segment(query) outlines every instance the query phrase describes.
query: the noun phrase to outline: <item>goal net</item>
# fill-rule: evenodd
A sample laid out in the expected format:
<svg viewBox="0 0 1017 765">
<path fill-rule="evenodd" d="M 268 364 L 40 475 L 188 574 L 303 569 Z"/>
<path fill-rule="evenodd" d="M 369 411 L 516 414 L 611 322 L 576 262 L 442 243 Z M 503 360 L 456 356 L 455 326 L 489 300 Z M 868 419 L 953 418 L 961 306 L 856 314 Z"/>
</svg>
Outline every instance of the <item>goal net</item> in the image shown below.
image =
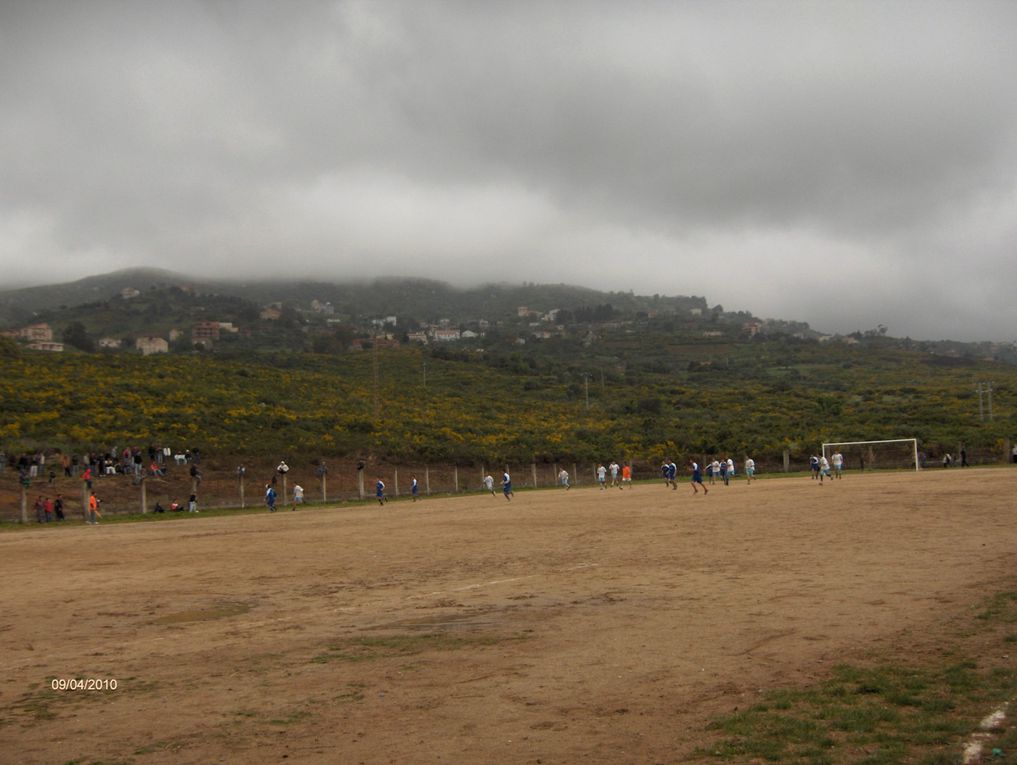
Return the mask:
<svg viewBox="0 0 1017 765">
<path fill-rule="evenodd" d="M 888 470 L 903 469 L 919 471 L 920 467 L 918 447 L 916 438 L 822 443 L 822 454 L 834 465 L 836 461 L 834 455 L 841 454 L 844 470 L 867 470 L 871 469 Z"/>
</svg>

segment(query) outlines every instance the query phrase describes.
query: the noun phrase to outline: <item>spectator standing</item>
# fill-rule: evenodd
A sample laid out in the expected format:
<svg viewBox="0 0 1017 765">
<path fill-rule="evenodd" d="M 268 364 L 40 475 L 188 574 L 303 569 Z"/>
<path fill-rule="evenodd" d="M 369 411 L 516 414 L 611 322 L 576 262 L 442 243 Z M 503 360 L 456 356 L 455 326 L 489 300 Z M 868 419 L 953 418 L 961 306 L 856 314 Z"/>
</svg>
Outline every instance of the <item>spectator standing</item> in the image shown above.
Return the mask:
<svg viewBox="0 0 1017 765">
<path fill-rule="evenodd" d="M 98 525 L 101 515 L 99 511 L 100 500 L 95 495 L 94 490 L 89 494 L 88 509 L 86 517 L 86 522 L 90 525 Z"/>
</svg>

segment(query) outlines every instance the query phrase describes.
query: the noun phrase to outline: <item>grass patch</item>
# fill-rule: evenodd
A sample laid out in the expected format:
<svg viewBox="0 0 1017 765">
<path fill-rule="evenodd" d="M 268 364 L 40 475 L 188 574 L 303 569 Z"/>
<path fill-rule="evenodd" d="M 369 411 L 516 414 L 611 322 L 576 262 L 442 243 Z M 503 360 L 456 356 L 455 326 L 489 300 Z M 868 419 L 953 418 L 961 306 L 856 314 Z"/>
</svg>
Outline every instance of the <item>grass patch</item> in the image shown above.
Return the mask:
<svg viewBox="0 0 1017 765">
<path fill-rule="evenodd" d="M 981 612 L 977 614 L 977 618 L 984 621 L 1000 621 L 1004 623 L 1017 623 L 1017 591 L 1006 591 L 998 594 L 989 599 Z"/>
<path fill-rule="evenodd" d="M 696 750 L 695 758 L 729 762 L 774 762 L 807 765 L 901 765 L 914 762 L 923 765 L 957 765 L 961 759 L 961 746 L 985 715 L 1003 701 L 1017 698 L 1017 669 L 1010 665 L 992 666 L 994 647 L 1014 643 L 1014 636 L 999 629 L 1017 620 L 1017 592 L 1004 592 L 987 599 L 976 614 L 982 625 L 976 634 L 983 639 L 976 643 L 978 655 L 987 654 L 984 662 L 964 656 L 961 644 L 944 644 L 940 660 L 932 667 L 886 661 L 872 666 L 842 665 L 835 667 L 828 678 L 819 684 L 799 689 L 775 689 L 766 693 L 757 705 L 711 722 L 709 729 L 719 734 L 715 744 Z M 1017 762 L 1017 728 L 1009 722 L 1009 728 L 1000 732 L 991 747 L 997 751 L 992 762 Z"/>
<path fill-rule="evenodd" d="M 452 634 L 445 632 L 430 632 L 428 633 L 410 633 L 381 636 L 359 637 L 334 642 L 328 645 L 326 651 L 317 655 L 311 661 L 315 663 L 344 662 L 360 662 L 392 657 L 403 657 L 433 651 L 454 651 L 468 648 L 494 645 L 505 641 L 524 639 L 517 636 L 510 637 L 475 634 Z"/>
<path fill-rule="evenodd" d="M 299 710 L 289 714 L 286 717 L 269 720 L 269 723 L 273 725 L 285 726 L 294 724 L 303 721 L 312 717 L 312 713 L 305 710 Z"/>
<path fill-rule="evenodd" d="M 158 752 L 171 752 L 176 753 L 182 750 L 186 746 L 185 742 L 179 739 L 168 739 L 153 742 L 137 749 L 134 752 L 135 755 L 143 755 L 152 754 Z"/>
<path fill-rule="evenodd" d="M 150 692 L 158 688 L 158 683 L 139 681 L 136 677 L 118 679 L 118 689 L 86 690 L 55 690 L 50 683 L 55 678 L 49 678 L 43 683 L 33 683 L 28 686 L 28 690 L 12 702 L 0 708 L 0 726 L 19 724 L 25 727 L 41 722 L 57 719 L 60 712 L 69 708 L 76 708 L 85 705 L 108 703 L 124 692 Z M 84 670 L 61 675 L 70 678 L 81 678 L 104 677 L 101 673 Z"/>
<path fill-rule="evenodd" d="M 165 615 L 156 619 L 152 623 L 162 625 L 168 625 L 208 621 L 240 615 L 248 612 L 252 608 L 249 604 L 238 602 L 225 602 L 209 608 L 189 610 Z"/>
</svg>

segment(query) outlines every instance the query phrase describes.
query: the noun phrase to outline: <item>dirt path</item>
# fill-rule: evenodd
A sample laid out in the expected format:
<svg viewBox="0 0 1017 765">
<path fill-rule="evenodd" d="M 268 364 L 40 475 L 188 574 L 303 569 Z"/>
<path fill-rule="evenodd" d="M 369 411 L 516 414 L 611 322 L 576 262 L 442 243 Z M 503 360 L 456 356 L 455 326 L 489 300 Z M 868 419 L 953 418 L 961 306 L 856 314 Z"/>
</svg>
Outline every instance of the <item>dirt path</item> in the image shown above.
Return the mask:
<svg viewBox="0 0 1017 765">
<path fill-rule="evenodd" d="M 706 498 L 652 484 L 625 491 L 521 492 L 512 503 L 488 494 L 366 507 L 39 531 L 0 535 L 0 638 L 0 752 L 15 753 L 17 762 L 168 762 L 453 763 L 681 762 L 708 734 L 702 730 L 711 716 L 751 703 L 761 687 L 810 681 L 850 655 L 905 640 L 917 651 L 935 638 L 935 625 L 1008 583 L 1017 539 L 1017 469 L 855 476 L 821 487 L 805 477 L 715 487 Z M 116 691 L 49 690 L 53 677 L 116 679 Z"/>
</svg>

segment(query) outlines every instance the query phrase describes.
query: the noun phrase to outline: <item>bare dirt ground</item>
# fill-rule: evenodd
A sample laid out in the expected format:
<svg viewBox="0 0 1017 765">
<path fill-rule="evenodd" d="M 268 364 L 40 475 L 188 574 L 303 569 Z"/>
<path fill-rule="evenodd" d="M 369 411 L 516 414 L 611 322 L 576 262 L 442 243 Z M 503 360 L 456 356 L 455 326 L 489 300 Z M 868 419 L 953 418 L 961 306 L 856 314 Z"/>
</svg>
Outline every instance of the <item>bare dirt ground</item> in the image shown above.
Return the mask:
<svg viewBox="0 0 1017 765">
<path fill-rule="evenodd" d="M 513 501 L 484 494 L 369 506 L 129 524 L 22 531 L 0 535 L 0 668 L 0 761 L 26 763 L 494 763 L 673 763 L 687 761 L 696 745 L 709 740 L 708 720 L 753 702 L 761 689 L 820 679 L 832 665 L 879 647 L 932 648 L 942 621 L 968 613 L 983 596 L 1012 585 L 1017 540 L 1017 469 L 954 469 L 912 474 L 857 474 L 821 487 L 806 477 L 733 484 L 693 497 L 687 481 L 673 492 L 654 482 L 629 491 L 582 489 L 518 493 Z M 53 677 L 117 680 L 116 691 L 50 690 Z"/>
</svg>

